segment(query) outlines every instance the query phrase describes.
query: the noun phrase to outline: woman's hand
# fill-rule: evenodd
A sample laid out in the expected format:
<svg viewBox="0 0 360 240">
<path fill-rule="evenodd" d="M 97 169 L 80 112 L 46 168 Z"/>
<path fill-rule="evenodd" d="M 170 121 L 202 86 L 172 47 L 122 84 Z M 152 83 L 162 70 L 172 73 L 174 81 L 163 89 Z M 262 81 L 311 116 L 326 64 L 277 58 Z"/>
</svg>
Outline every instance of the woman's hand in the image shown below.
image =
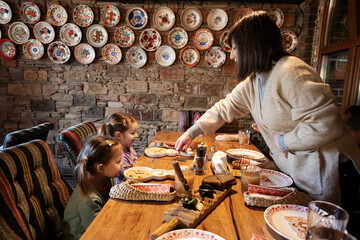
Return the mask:
<svg viewBox="0 0 360 240">
<path fill-rule="evenodd" d="M 175 145 L 175 149 L 178 151 L 181 151 L 186 152 L 192 141 L 192 139 L 189 133 L 187 132 L 186 132 L 180 136 L 177 140 Z"/>
<path fill-rule="evenodd" d="M 260 132 L 259 128 L 258 127 L 257 123 L 255 123 L 251 125 L 252 127 L 255 131 Z"/>
<path fill-rule="evenodd" d="M 284 157 L 287 158 L 288 156 L 288 152 L 284 152 L 279 145 L 278 140 L 278 139 L 280 136 L 280 134 L 276 134 L 274 137 L 275 144 L 279 151 L 283 153 Z"/>
</svg>

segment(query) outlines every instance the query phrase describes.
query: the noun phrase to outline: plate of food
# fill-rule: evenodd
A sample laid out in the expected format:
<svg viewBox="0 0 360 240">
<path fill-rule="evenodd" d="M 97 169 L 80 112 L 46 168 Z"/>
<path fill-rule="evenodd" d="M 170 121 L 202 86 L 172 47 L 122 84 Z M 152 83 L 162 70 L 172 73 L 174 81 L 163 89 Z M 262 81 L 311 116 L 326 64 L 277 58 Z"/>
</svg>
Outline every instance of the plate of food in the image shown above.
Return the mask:
<svg viewBox="0 0 360 240">
<path fill-rule="evenodd" d="M 6 24 L 11 20 L 12 16 L 12 12 L 10 6 L 4 1 L 0 1 L 0 24 Z"/>
<path fill-rule="evenodd" d="M 160 31 L 166 31 L 170 30 L 173 26 L 175 22 L 175 15 L 173 11 L 170 8 L 166 7 L 159 7 L 154 13 L 153 18 L 153 22 L 155 26 L 155 28 L 159 30 Z"/>
<path fill-rule="evenodd" d="M 58 4 L 54 4 L 48 7 L 47 14 L 48 19 L 52 25 L 58 26 L 62 26 L 63 25 L 67 22 L 68 16 L 67 12 L 66 12 L 65 8 Z"/>
<path fill-rule="evenodd" d="M 114 37 L 116 44 L 118 44 L 120 47 L 125 48 L 129 47 L 133 44 L 135 39 L 135 35 L 133 31 L 130 27 L 124 26 L 120 26 L 122 27 L 117 28 L 115 32 Z"/>
<path fill-rule="evenodd" d="M 202 14 L 200 10 L 194 7 L 191 7 L 187 8 L 182 12 L 180 17 L 181 23 L 184 28 L 189 31 L 193 31 L 197 29 L 201 26 L 202 22 Z"/>
<path fill-rule="evenodd" d="M 176 57 L 176 54 L 173 48 L 167 45 L 163 45 L 158 48 L 155 54 L 155 58 L 158 64 L 162 66 L 168 66 L 172 65 L 175 61 Z"/>
<path fill-rule="evenodd" d="M 147 29 L 143 31 L 142 32 L 140 35 L 140 43 L 141 47 L 145 49 L 147 51 L 154 51 L 158 49 L 161 44 L 161 36 L 157 30 L 153 29 Z"/>
<path fill-rule="evenodd" d="M 276 188 L 287 187 L 293 184 L 293 182 L 292 178 L 285 174 L 274 170 L 268 169 L 262 169 L 261 174 L 261 181 L 260 185 L 266 187 L 274 187 Z"/>
<path fill-rule="evenodd" d="M 172 156 L 176 156 L 180 155 L 183 156 L 191 156 L 195 153 L 191 151 L 183 152 L 179 152 L 174 149 L 170 149 L 157 147 L 151 147 L 153 148 L 148 148 L 145 150 L 145 154 L 149 157 L 160 158 L 158 157 Z"/>
<path fill-rule="evenodd" d="M 36 23 L 33 30 L 34 35 L 37 40 L 45 44 L 50 43 L 54 40 L 55 36 L 55 32 L 54 29 L 49 23 L 41 21 L 41 22 Z"/>
<path fill-rule="evenodd" d="M 84 64 L 89 64 L 93 62 L 95 58 L 95 52 L 94 48 L 90 45 L 86 43 L 82 43 L 78 45 L 75 48 L 74 52 L 75 58 L 79 63 Z"/>
<path fill-rule="evenodd" d="M 181 230 L 176 230 L 168 232 L 164 234 L 157 238 L 155 239 L 158 240 L 226 240 L 216 234 L 204 230 L 194 229 L 179 229 Z"/>
<path fill-rule="evenodd" d="M 38 22 L 40 18 L 41 13 L 39 8 L 35 3 L 31 2 L 25 2 L 21 5 L 20 10 L 20 15 L 24 22 L 30 24 L 34 24 Z"/>
<path fill-rule="evenodd" d="M 296 48 L 297 44 L 297 38 L 295 33 L 289 30 L 283 30 L 282 32 L 281 30 L 282 39 L 282 43 L 285 49 L 289 54 L 291 52 Z"/>
<path fill-rule="evenodd" d="M 205 54 L 205 61 L 207 65 L 207 66 L 215 68 L 221 67 L 225 62 L 226 58 L 226 54 L 224 50 L 221 47 L 215 46 L 208 49 Z"/>
<path fill-rule="evenodd" d="M 220 134 L 222 135 L 217 135 L 215 138 L 216 141 L 239 141 L 239 135 L 237 134 Z"/>
<path fill-rule="evenodd" d="M 101 10 L 100 17 L 101 21 L 105 26 L 112 27 L 116 25 L 120 20 L 120 12 L 118 8 L 112 5 L 105 5 Z"/>
<path fill-rule="evenodd" d="M 171 47 L 175 48 L 176 49 L 180 49 L 184 47 L 185 47 L 188 42 L 188 35 L 186 31 L 182 28 L 174 28 L 169 32 L 168 37 L 168 41 Z"/>
<path fill-rule="evenodd" d="M 226 26 L 228 22 L 228 16 L 224 10 L 220 9 L 213 9 L 208 15 L 207 19 L 207 23 L 209 27 L 213 30 L 217 31 L 221 30 L 226 27 Z"/>
<path fill-rule="evenodd" d="M 133 167 L 124 171 L 124 176 L 129 180 L 137 180 L 143 182 L 145 182 L 151 180 L 163 180 L 168 178 L 173 179 L 175 179 L 175 172 L 174 170 L 154 169 L 147 167 Z M 181 166 L 182 171 L 189 168 L 186 166 Z"/>
<path fill-rule="evenodd" d="M 148 21 L 148 17 L 147 13 L 144 8 L 138 7 L 134 7 L 130 9 L 129 9 L 126 14 L 126 19 L 127 25 L 131 28 L 135 30 L 139 30 L 145 27 Z"/>
<path fill-rule="evenodd" d="M 60 30 L 60 38 L 66 45 L 71 46 L 75 46 L 80 43 L 80 42 L 82 38 L 82 33 L 80 29 L 77 25 L 70 23 L 66 23 L 68 24 L 63 25 Z"/>
<path fill-rule="evenodd" d="M 214 37 L 211 31 L 207 29 L 203 28 L 196 31 L 193 37 L 193 42 L 195 47 L 200 50 L 206 50 L 210 48 L 213 45 L 214 41 Z"/>
<path fill-rule="evenodd" d="M 180 62 L 185 66 L 192 67 L 198 64 L 198 63 L 200 59 L 200 55 L 199 51 L 196 48 L 189 46 L 185 48 L 180 52 Z"/>
<path fill-rule="evenodd" d="M 78 5 L 74 8 L 73 12 L 74 22 L 81 27 L 87 27 L 91 25 L 94 19 L 94 14 L 92 10 L 89 6 L 85 5 L 81 4 L 83 5 Z"/>
</svg>

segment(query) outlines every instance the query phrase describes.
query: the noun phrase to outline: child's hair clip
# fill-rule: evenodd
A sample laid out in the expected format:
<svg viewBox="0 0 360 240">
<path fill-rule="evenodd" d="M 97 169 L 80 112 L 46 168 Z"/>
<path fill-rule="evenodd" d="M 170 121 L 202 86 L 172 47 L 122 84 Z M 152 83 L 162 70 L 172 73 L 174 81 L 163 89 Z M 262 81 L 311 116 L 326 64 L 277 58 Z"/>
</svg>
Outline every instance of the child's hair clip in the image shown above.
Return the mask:
<svg viewBox="0 0 360 240">
<path fill-rule="evenodd" d="M 110 148 L 112 145 L 112 143 L 108 140 L 106 140 L 107 143 Z"/>
<path fill-rule="evenodd" d="M 127 120 L 123 119 L 123 126 L 126 126 L 126 121 Z"/>
</svg>

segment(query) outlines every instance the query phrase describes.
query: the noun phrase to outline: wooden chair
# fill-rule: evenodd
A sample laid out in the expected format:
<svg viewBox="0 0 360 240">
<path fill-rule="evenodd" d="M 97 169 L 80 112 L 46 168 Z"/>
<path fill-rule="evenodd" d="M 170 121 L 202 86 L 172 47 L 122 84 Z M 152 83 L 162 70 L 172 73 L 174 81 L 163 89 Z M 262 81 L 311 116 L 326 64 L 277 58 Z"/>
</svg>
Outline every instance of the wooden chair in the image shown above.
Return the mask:
<svg viewBox="0 0 360 240">
<path fill-rule="evenodd" d="M 49 146 L 43 140 L 34 140 L 29 142 L 2 150 L 0 154 L 0 239 L 62 239 L 63 235 L 62 228 L 63 213 L 66 205 L 72 192 L 72 188 L 62 179 L 55 162 Z"/>
</svg>

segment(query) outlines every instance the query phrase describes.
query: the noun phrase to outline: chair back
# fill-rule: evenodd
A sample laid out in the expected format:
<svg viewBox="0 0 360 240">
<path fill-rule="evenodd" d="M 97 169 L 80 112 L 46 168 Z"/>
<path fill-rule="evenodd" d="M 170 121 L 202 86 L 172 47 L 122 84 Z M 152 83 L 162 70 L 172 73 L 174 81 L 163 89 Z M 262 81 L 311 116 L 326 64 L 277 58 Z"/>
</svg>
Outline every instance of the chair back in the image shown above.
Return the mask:
<svg viewBox="0 0 360 240">
<path fill-rule="evenodd" d="M 97 131 L 97 129 L 93 122 L 88 121 L 90 122 L 84 122 L 68 128 L 68 129 L 64 130 L 58 135 L 58 139 L 62 141 L 65 145 L 69 153 L 73 168 L 75 168 L 76 164 L 76 159 L 78 155 L 83 147 L 83 143 L 87 140 L 86 139 L 92 135 L 96 135 Z"/>
<path fill-rule="evenodd" d="M 48 134 L 49 131 L 54 128 L 54 124 L 49 122 L 45 122 L 43 123 L 33 127 L 16 131 L 10 133 L 6 135 L 3 146 L 3 149 L 10 147 L 37 139 L 40 139 L 46 142 Z"/>
<path fill-rule="evenodd" d="M 1 239 L 61 239 L 63 235 L 61 225 L 63 218 L 63 213 L 68 200 L 72 192 L 72 188 L 63 181 L 56 165 L 49 146 L 43 140 L 34 140 L 29 142 L 2 150 L 0 154 L 0 233 Z"/>
<path fill-rule="evenodd" d="M 186 131 L 189 128 L 204 114 L 204 111 L 192 110 L 183 110 L 181 111 L 180 112 L 179 131 L 182 132 Z"/>
</svg>

